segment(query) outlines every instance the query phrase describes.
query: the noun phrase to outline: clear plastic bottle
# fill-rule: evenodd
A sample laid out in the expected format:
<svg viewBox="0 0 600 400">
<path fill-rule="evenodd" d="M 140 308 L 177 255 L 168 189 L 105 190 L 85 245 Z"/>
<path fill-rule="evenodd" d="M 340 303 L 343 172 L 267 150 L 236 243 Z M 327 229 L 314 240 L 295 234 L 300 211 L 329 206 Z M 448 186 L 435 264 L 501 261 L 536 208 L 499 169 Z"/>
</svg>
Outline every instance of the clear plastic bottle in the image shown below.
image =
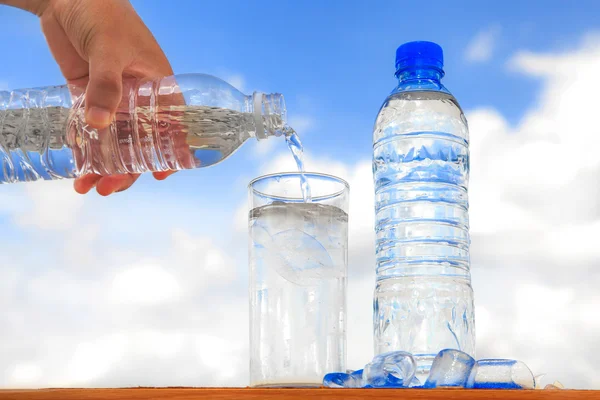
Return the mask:
<svg viewBox="0 0 600 400">
<path fill-rule="evenodd" d="M 99 131 L 86 125 L 84 117 L 85 93 L 81 88 L 66 85 L 13 91 L 0 91 L 0 183 L 71 178 L 91 173 L 102 175 L 188 169 L 209 166 L 219 162 L 231 155 L 243 142 L 252 137 L 259 139 L 282 134 L 286 129 L 286 110 L 283 95 L 255 93 L 249 97 L 218 78 L 203 74 L 183 74 L 151 80 L 124 80 L 123 98 L 114 120 L 108 128 Z"/>
<path fill-rule="evenodd" d="M 430 42 L 409 42 L 397 49 L 396 72 L 399 84 L 383 103 L 375 124 L 373 165 L 375 188 L 377 281 L 374 297 L 374 340 L 375 354 L 396 350 L 408 351 L 416 356 L 421 377 L 428 372 L 433 359 L 440 350 L 447 348 L 459 349 L 473 356 L 475 351 L 474 303 L 470 277 L 468 215 L 469 141 L 467 121 L 457 101 L 439 81 L 444 76 L 442 48 Z"/>
</svg>

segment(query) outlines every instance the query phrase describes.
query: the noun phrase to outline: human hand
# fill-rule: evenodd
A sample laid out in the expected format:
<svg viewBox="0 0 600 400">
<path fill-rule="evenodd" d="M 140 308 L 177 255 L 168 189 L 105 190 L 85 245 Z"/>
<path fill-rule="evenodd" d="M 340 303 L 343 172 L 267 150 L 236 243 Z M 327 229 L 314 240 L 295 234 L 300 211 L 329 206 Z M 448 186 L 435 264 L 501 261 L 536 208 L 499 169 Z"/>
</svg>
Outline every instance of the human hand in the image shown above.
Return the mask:
<svg viewBox="0 0 600 400">
<path fill-rule="evenodd" d="M 124 77 L 153 78 L 172 75 L 173 71 L 165 55 L 153 36 L 127 0 L 6 0 L 5 3 L 28 9 L 40 16 L 41 26 L 51 51 L 68 83 L 76 86 L 87 87 L 85 102 L 86 106 L 85 115 L 86 123 L 93 128 L 102 129 L 109 125 L 122 98 L 122 81 Z M 110 176 L 90 174 L 75 179 L 74 189 L 83 195 L 95 187 L 98 193 L 105 196 L 128 189 L 138 178 L 140 174 L 129 174 Z M 153 173 L 156 179 L 163 180 L 175 171 Z M 25 8 L 20 5 L 14 3 L 26 3 Z"/>
</svg>

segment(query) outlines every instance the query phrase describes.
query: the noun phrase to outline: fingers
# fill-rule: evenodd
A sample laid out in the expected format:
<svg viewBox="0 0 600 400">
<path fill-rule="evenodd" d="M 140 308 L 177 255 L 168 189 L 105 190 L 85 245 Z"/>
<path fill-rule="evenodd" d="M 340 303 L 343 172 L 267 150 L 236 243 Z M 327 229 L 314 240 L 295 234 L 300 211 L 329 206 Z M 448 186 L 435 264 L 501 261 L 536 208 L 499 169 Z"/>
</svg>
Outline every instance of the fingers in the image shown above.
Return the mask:
<svg viewBox="0 0 600 400">
<path fill-rule="evenodd" d="M 86 111 L 85 115 L 86 121 L 92 128 L 101 129 L 107 127 L 113 119 L 116 110 L 122 98 L 122 80 L 123 70 L 122 61 L 107 52 L 101 50 L 97 50 L 90 56 L 89 77 L 89 81 L 86 93 Z"/>
<path fill-rule="evenodd" d="M 100 175 L 93 174 L 89 174 L 80 177 L 75 180 L 74 184 L 74 188 L 77 193 L 81 194 L 85 194 L 89 192 L 89 191 L 96 186 L 97 182 L 101 179 Z"/>
<path fill-rule="evenodd" d="M 139 178 L 139 174 L 127 174 L 125 175 L 119 175 L 102 177 L 96 185 L 96 189 L 98 193 L 102 196 L 108 196 L 114 193 L 123 191 L 127 189 L 132 186 L 135 181 Z"/>
<path fill-rule="evenodd" d="M 157 180 L 163 180 L 165 179 L 176 172 L 178 171 L 169 170 L 171 171 L 169 171 L 153 172 L 153 177 Z"/>
<path fill-rule="evenodd" d="M 102 176 L 94 174 L 88 174 L 76 179 L 74 183 L 74 188 L 77 193 L 82 194 L 86 194 L 93 188 L 95 187 L 99 195 L 106 196 L 129 189 L 139 177 L 139 174 L 133 175 L 133 174 L 109 176 Z"/>
</svg>

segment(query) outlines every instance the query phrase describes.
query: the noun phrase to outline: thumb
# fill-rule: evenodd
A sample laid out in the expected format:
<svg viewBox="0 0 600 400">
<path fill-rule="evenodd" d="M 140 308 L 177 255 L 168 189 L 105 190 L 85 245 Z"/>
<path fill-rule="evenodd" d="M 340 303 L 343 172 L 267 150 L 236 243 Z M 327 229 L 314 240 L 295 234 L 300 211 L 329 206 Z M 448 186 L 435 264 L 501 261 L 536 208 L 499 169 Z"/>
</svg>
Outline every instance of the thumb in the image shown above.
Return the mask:
<svg viewBox="0 0 600 400">
<path fill-rule="evenodd" d="M 109 125 L 122 98 L 122 78 L 123 68 L 120 61 L 111 54 L 97 54 L 89 58 L 89 80 L 86 93 L 86 109 L 85 116 L 87 124 L 96 129 L 102 129 Z"/>
</svg>

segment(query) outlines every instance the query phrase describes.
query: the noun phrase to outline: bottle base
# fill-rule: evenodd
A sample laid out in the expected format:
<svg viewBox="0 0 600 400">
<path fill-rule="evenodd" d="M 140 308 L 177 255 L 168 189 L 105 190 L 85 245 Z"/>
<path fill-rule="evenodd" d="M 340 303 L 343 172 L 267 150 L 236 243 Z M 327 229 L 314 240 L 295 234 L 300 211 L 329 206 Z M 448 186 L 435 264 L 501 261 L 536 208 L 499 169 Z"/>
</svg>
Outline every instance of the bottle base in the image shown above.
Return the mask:
<svg viewBox="0 0 600 400">
<path fill-rule="evenodd" d="M 417 357 L 423 357 L 423 365 L 428 358 L 433 360 L 439 351 L 447 348 L 458 349 L 472 356 L 475 352 L 475 327 L 473 293 L 469 280 L 461 278 L 442 276 L 423 276 L 396 277 L 378 281 L 374 292 L 374 348 L 376 354 L 399 350 L 410 352 Z"/>
</svg>

